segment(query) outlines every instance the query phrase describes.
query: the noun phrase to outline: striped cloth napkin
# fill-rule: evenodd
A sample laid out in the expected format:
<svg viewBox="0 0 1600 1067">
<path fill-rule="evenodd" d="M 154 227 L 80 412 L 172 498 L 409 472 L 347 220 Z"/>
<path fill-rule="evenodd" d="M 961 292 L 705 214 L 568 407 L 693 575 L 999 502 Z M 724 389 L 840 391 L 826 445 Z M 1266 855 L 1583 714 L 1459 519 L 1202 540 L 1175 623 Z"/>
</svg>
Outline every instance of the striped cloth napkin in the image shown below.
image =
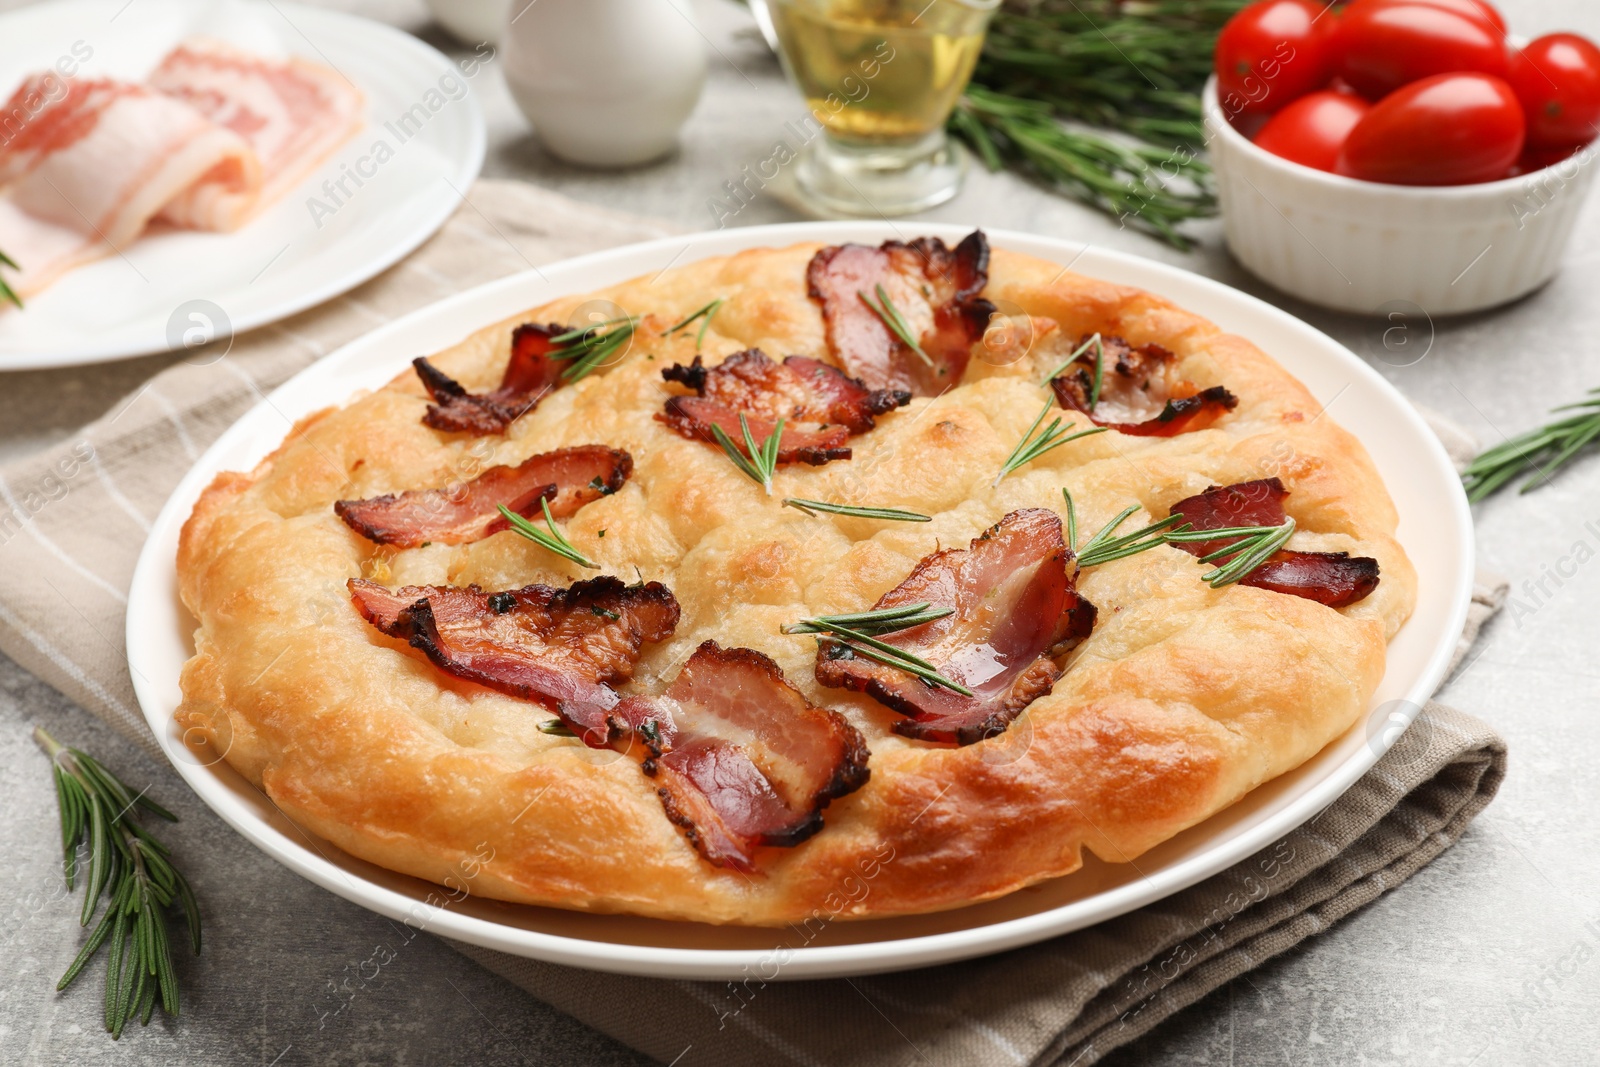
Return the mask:
<svg viewBox="0 0 1600 1067">
<path fill-rule="evenodd" d="M 1401 882 L 1453 843 L 1492 797 L 1505 771 L 1505 745 L 1484 722 L 1431 703 L 1368 775 L 1310 823 L 1220 875 L 1128 915 L 1039 945 L 956 965 L 872 978 L 784 983 L 758 975 L 736 984 L 639 979 L 581 971 L 459 945 L 454 946 L 541 999 L 663 1061 L 691 1065 L 778 1063 L 863 1066 L 1089 1064 L 1217 987 L 1316 933 Z M 674 233 L 670 226 L 570 201 L 521 183 L 480 181 L 438 234 L 403 263 L 341 298 L 286 321 L 194 350 L 68 441 L 0 469 L 0 650 L 153 752 L 158 751 L 134 700 L 123 644 L 127 590 L 141 544 L 162 504 L 201 451 L 267 393 L 318 358 L 379 325 L 470 286 L 577 254 Z M 1505 595 L 1504 582 L 1481 576 L 1457 661 Z M 1441 437 L 1459 444 L 1460 432 L 1441 425 Z M 1378 720 L 1372 736 L 1399 724 Z"/>
</svg>

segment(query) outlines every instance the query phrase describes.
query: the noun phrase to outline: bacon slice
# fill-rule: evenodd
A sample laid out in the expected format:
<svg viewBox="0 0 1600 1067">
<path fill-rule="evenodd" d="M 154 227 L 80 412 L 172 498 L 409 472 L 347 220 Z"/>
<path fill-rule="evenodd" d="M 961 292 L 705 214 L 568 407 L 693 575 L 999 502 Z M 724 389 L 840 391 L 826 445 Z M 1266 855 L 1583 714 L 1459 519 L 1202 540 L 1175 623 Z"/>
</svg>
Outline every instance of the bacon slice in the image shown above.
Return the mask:
<svg viewBox="0 0 1600 1067">
<path fill-rule="evenodd" d="M 822 249 L 811 259 L 807 275 L 810 296 L 821 303 L 829 348 L 846 371 L 874 389 L 908 390 L 915 395 L 936 395 L 959 383 L 966 369 L 972 343 L 981 338 L 995 307 L 980 295 L 986 285 L 989 251 L 984 233 L 975 230 L 952 251 L 938 238 L 918 238 L 908 244 L 891 240 L 877 248 L 849 243 Z M 863 299 L 863 295 L 877 304 L 877 286 L 881 285 L 917 339 L 927 360 L 905 345 Z"/>
<path fill-rule="evenodd" d="M 542 514 L 541 500 L 547 500 L 554 517 L 567 518 L 588 503 L 619 490 L 633 471 L 631 454 L 599 445 L 586 445 L 535 455 L 515 466 L 496 466 L 468 482 L 365 499 L 336 501 L 333 509 L 348 526 L 375 543 L 414 548 L 425 543 L 466 544 L 509 528 L 509 522 L 497 513 L 499 504 L 527 517 Z"/>
<path fill-rule="evenodd" d="M 1133 436 L 1170 436 L 1207 427 L 1237 406 L 1238 399 L 1222 385 L 1201 390 L 1196 384 L 1175 377 L 1173 352 L 1153 343 L 1135 348 L 1119 336 L 1102 336 L 1103 359 L 1101 388 L 1096 405 L 1090 406 L 1097 355 L 1093 345 L 1050 383 L 1061 407 L 1083 412 L 1096 424 Z M 1081 347 L 1091 339 L 1087 335 L 1073 348 Z"/>
<path fill-rule="evenodd" d="M 298 57 L 279 61 L 251 54 L 213 40 L 194 38 L 175 47 L 146 79 L 151 87 L 188 104 L 216 125 L 230 129 L 250 144 L 261 164 L 261 194 L 248 210 L 260 211 L 302 181 L 318 164 L 362 127 L 363 96 L 358 89 L 336 71 Z M 229 208 L 210 181 L 199 184 L 163 208 L 162 217 L 178 225 L 199 226 Z"/>
<path fill-rule="evenodd" d="M 607 576 L 575 583 L 565 590 L 538 584 L 490 594 L 477 587 L 407 586 L 394 591 L 365 579 L 352 579 L 347 585 L 357 610 L 377 629 L 422 651 L 442 671 L 517 697 L 554 706 L 561 701 L 613 707 L 619 698 L 609 687 L 631 678 L 643 644 L 670 637 L 681 612 L 670 590 L 658 583 L 625 586 L 618 578 Z"/>
<path fill-rule="evenodd" d="M 894 723 L 895 732 L 921 740 L 970 744 L 999 734 L 1034 700 L 1048 692 L 1061 672 L 1054 659 L 1089 636 L 1095 622 L 1095 606 L 1075 592 L 1075 558 L 1064 542 L 1059 517 L 1046 509 L 1022 509 L 1008 514 L 965 549 L 945 549 L 925 557 L 901 584 L 876 601 L 874 610 L 921 602 L 955 609 L 952 615 L 880 638 L 932 663 L 942 675 L 974 691 L 970 697 L 851 653 L 845 645 L 820 641 L 815 674 L 820 685 L 864 692 L 910 718 Z"/>
<path fill-rule="evenodd" d="M 1306 598 L 1338 609 L 1366 598 L 1379 583 L 1379 563 L 1371 557 L 1352 557 L 1346 552 L 1307 552 L 1280 550 L 1241 580 L 1241 584 Z M 1172 505 L 1171 514 L 1181 514 L 1197 531 L 1242 526 L 1281 526 L 1286 519 L 1282 503 L 1289 493 L 1276 477 L 1220 487 L 1214 486 Z M 1212 541 L 1181 543 L 1176 546 L 1198 557 L 1215 552 L 1231 542 L 1227 537 Z"/>
<path fill-rule="evenodd" d="M 499 387 L 488 393 L 474 395 L 422 357 L 413 360 L 414 368 L 434 402 L 428 407 L 422 422 L 438 430 L 483 435 L 503 434 L 515 419 L 535 409 L 547 393 L 563 384 L 561 378 L 562 362 L 551 355 L 562 348 L 551 340 L 571 329 L 558 324 L 541 325 L 530 323 L 517 326 L 512 334 L 511 354 Z"/>
<path fill-rule="evenodd" d="M 743 441 L 739 415 L 743 413 L 756 441 L 765 440 L 775 429 L 778 418 L 786 420 L 777 458 L 782 462 L 803 462 L 815 465 L 852 456 L 846 440 L 875 427 L 874 416 L 909 403 L 911 394 L 902 390 L 869 390 L 863 383 L 820 361 L 794 355 L 777 364 L 757 348 L 732 354 L 716 367 L 706 369 L 698 355 L 690 366 L 678 364 L 661 371 L 664 378 L 694 390 L 697 395 L 671 397 L 659 418 L 685 437 L 715 442 L 712 426 L 718 426 L 736 442 Z"/>
<path fill-rule="evenodd" d="M 869 750 L 862 736 L 838 713 L 815 706 L 785 680 L 776 662 L 749 648 L 724 649 L 708 640 L 696 650 L 672 684 L 659 697 L 629 696 L 604 714 L 604 729 L 594 729 L 599 709 L 563 701 L 560 716 L 593 747 L 609 747 L 642 755 L 644 772 L 655 779 L 666 814 L 712 864 L 754 871 L 757 846 L 793 847 L 822 829 L 822 811 L 830 800 L 854 791 L 867 781 Z"/>
<path fill-rule="evenodd" d="M 23 297 L 40 291 L 69 269 L 122 250 L 138 237 L 152 218 L 191 189 L 205 186 L 219 207 L 212 215 L 187 221 L 221 231 L 239 226 L 260 195 L 260 163 L 248 143 L 233 131 L 214 125 L 189 105 L 139 85 L 102 79 L 78 79 L 64 83 L 52 73 L 28 78 L 0 111 L 2 115 L 26 117 L 0 148 L 0 184 L 7 187 L 0 199 L 0 246 L 21 268 L 7 281 Z"/>
</svg>

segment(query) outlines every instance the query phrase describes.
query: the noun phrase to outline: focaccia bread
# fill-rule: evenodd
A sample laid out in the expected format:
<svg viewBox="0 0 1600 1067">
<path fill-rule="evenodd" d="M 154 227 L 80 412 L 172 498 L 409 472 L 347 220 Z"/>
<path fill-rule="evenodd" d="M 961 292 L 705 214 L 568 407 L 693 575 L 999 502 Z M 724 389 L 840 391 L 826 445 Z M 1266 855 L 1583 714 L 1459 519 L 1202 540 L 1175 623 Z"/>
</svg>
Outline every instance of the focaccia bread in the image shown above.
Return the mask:
<svg viewBox="0 0 1600 1067">
<path fill-rule="evenodd" d="M 927 259 L 928 283 L 873 285 L 876 251 L 803 245 L 711 259 L 554 302 L 477 332 L 414 371 L 303 420 L 254 472 L 219 475 L 184 526 L 178 562 L 182 598 L 198 622 L 178 713 L 296 822 L 360 858 L 441 883 L 471 864 L 470 892 L 509 901 L 719 923 L 770 924 L 933 911 L 995 897 L 1078 869 L 1084 851 L 1125 863 L 1311 757 L 1367 710 L 1392 636 L 1413 610 L 1415 573 L 1394 537 L 1397 513 L 1365 449 L 1269 354 L 1150 293 L 1064 272 L 1058 265 L 997 249 L 983 262 Z M 987 719 L 913 715 L 952 694 L 785 626 L 914 598 L 1015 535 L 1046 546 L 1069 524 L 1081 542 L 1131 505 L 1122 534 L 1156 522 L 1212 486 L 1273 484 L 1295 526 L 1288 555 L 1345 552 L 1367 567 L 1361 593 L 1321 599 L 1247 583 L 1207 585 L 1208 565 L 1173 544 L 1081 569 L 1057 548 L 987 591 L 996 628 L 1038 604 L 1011 587 L 1051 572 L 1063 625 Z M 802 355 L 867 381 L 840 387 L 865 411 L 843 442 L 831 415 L 778 461 L 769 494 L 697 427 L 696 390 L 724 359 L 757 348 L 773 360 Z M 536 502 L 500 500 L 561 534 L 599 569 L 586 568 L 506 528 L 435 535 L 383 533 L 398 506 L 385 495 L 463 484 L 547 452 L 592 445 L 610 473 L 563 487 L 548 525 Z M 601 300 L 638 320 L 630 338 L 580 377 L 528 399 L 506 384 L 514 329 L 566 322 Z M 696 751 L 732 753 L 805 812 L 754 846 L 736 834 L 719 847 L 711 805 L 668 765 L 709 730 L 716 737 Z M 566 696 L 540 697 L 542 682 L 505 682 L 496 661 L 450 651 L 451 618 L 493 642 L 498 616 L 590 628 L 551 655 Z M 1045 406 L 1078 433 L 1097 415 L 1117 428 L 1069 441 L 996 478 Z M 1169 360 L 1172 406 L 1115 368 L 1142 351 Z M 784 507 L 786 497 L 921 512 L 930 522 L 893 521 Z M 512 406 L 482 426 L 453 430 L 454 386 Z M 931 359 L 872 329 L 884 310 L 905 316 Z M 870 891 L 838 911 L 841 886 L 870 869 Z M 724 718 L 696 720 L 726 678 Z M 966 649 L 944 674 L 978 684 Z M 675 708 L 676 724 L 639 718 L 637 708 Z M 1103 342 L 1098 391 L 1090 373 L 1094 334 Z M 684 666 L 699 648 L 699 695 Z M 850 304 L 859 274 L 869 315 Z M 847 379 L 797 362 L 814 381 Z M 1076 370 L 1042 381 L 1077 352 Z"/>
</svg>

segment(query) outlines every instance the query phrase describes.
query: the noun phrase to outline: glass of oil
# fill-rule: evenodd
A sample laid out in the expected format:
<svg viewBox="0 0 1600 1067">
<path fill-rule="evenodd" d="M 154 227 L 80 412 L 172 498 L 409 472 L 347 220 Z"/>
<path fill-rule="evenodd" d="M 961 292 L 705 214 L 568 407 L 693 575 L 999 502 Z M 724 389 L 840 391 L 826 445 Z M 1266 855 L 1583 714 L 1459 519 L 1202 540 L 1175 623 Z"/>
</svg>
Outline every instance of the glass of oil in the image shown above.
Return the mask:
<svg viewBox="0 0 1600 1067">
<path fill-rule="evenodd" d="M 996 0 L 750 0 L 757 19 L 782 60 L 786 71 L 805 99 L 808 113 L 797 126 L 811 135 L 796 161 L 795 180 L 801 194 L 826 213 L 865 216 L 901 215 L 924 210 L 956 195 L 967 165 L 964 150 L 945 135 L 945 123 L 972 74 Z"/>
</svg>

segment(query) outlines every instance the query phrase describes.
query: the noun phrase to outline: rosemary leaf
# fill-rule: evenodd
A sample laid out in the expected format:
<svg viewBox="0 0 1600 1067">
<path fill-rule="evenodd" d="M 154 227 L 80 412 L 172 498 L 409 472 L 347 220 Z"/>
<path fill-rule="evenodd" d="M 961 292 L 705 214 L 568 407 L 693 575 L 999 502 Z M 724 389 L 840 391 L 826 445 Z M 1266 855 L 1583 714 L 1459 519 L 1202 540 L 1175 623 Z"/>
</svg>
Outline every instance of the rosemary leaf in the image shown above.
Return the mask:
<svg viewBox="0 0 1600 1067">
<path fill-rule="evenodd" d="M 569 383 L 579 381 L 607 361 L 619 348 L 631 338 L 638 324 L 638 318 L 631 316 L 623 316 L 586 327 L 575 328 L 551 338 L 551 342 L 562 347 L 551 354 L 552 358 L 574 361 L 560 373 Z"/>
<path fill-rule="evenodd" d="M 1059 416 L 1042 432 L 1035 438 L 1034 434 L 1050 410 L 1052 401 L 1047 399 L 1039 414 L 1002 466 L 992 484 L 996 488 L 1005 476 L 1057 447 L 1081 438 L 1105 432 L 1107 428 L 1099 427 L 1067 435 L 1073 424 L 1069 423 L 1064 427 Z"/>
<path fill-rule="evenodd" d="M 0 277 L 0 299 L 7 300 L 20 309 L 24 306 L 22 300 L 6 282 L 3 277 Z M 0 250 L 0 266 L 8 267 L 14 270 L 20 269 L 17 263 Z"/>
<path fill-rule="evenodd" d="M 924 351 L 916 337 L 912 334 L 910 326 L 890 299 L 883 286 L 880 282 L 875 287 L 878 304 L 874 304 L 871 299 L 864 291 L 858 290 L 857 294 L 863 303 L 877 315 L 894 335 L 930 367 L 934 365 L 932 358 Z"/>
<path fill-rule="evenodd" d="M 1295 520 L 1288 517 L 1280 527 L 1268 527 L 1249 541 L 1251 547 L 1246 548 L 1230 561 L 1202 576 L 1202 580 L 1216 588 L 1237 582 L 1246 577 L 1284 545 L 1295 531 Z M 1242 541 L 1235 548 L 1247 543 Z"/>
<path fill-rule="evenodd" d="M 925 602 L 858 613 L 816 617 L 783 627 L 782 632 L 790 634 L 821 633 L 820 639 L 840 644 L 855 654 L 910 673 L 928 682 L 971 697 L 972 691 L 942 675 L 933 664 L 909 651 L 879 640 L 873 635 L 904 630 L 953 614 L 951 608 L 935 608 Z"/>
<path fill-rule="evenodd" d="M 557 527 L 550 511 L 547 498 L 540 501 L 548 529 L 542 529 L 502 504 L 498 506 L 499 512 L 508 522 L 513 531 L 544 548 L 585 568 L 599 569 L 598 565 L 590 560 L 567 539 Z"/>
<path fill-rule="evenodd" d="M 1042 386 L 1048 387 L 1051 381 L 1069 367 L 1092 345 L 1101 345 L 1101 334 L 1096 332 L 1076 348 L 1073 352 L 1069 354 L 1063 362 L 1044 377 L 1041 382 Z"/>
<path fill-rule="evenodd" d="M 911 511 L 891 508 L 878 508 L 839 504 L 829 502 L 797 498 L 786 498 L 782 501 L 783 506 L 789 506 L 808 514 L 823 512 L 859 517 L 896 521 L 927 522 L 932 520 L 930 516 Z"/>
<path fill-rule="evenodd" d="M 726 301 L 722 298 L 717 298 L 695 311 L 675 325 L 662 332 L 662 336 L 668 336 L 685 328 L 698 319 L 703 319 L 696 337 L 696 352 L 700 351 L 703 345 L 704 337 L 715 313 Z"/>
<path fill-rule="evenodd" d="M 718 425 L 713 424 L 712 430 L 715 440 L 725 453 L 744 474 L 761 485 L 769 495 L 778 457 L 785 419 L 778 419 L 773 431 L 765 441 L 759 444 L 755 441 L 746 416 L 740 412 L 739 419 L 746 451 L 742 451 Z"/>
</svg>

